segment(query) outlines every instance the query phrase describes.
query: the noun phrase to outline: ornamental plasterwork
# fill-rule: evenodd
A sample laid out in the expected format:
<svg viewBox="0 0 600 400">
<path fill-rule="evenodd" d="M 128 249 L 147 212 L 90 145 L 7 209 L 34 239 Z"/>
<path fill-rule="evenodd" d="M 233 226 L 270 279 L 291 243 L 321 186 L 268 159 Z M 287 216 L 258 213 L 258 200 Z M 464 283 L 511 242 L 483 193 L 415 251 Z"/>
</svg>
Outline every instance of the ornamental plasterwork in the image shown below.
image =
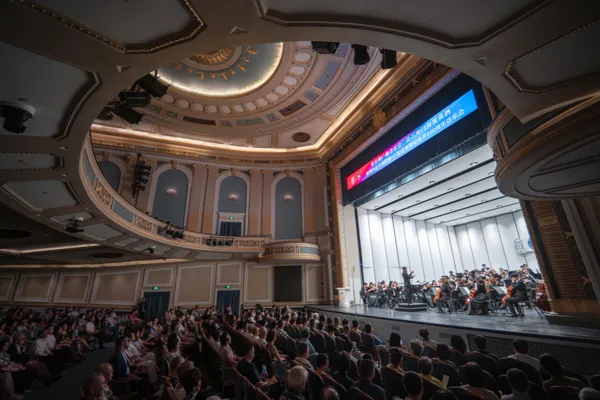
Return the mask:
<svg viewBox="0 0 600 400">
<path fill-rule="evenodd" d="M 140 228 L 146 231 L 151 232 L 153 231 L 153 226 L 152 222 L 146 220 L 136 216 L 136 222 L 135 226 Z"/>
</svg>

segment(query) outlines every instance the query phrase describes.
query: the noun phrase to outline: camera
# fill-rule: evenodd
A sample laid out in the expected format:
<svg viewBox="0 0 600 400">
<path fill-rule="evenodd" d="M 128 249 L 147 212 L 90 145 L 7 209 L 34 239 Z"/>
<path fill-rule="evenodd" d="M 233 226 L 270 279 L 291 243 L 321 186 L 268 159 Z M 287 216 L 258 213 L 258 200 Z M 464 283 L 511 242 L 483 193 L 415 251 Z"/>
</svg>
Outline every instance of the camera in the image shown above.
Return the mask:
<svg viewBox="0 0 600 400">
<path fill-rule="evenodd" d="M 19 134 L 24 132 L 26 129 L 25 122 L 32 118 L 35 114 L 35 108 L 22 102 L 2 101 L 0 104 L 0 115 L 4 120 L 3 127 L 6 131 Z"/>
</svg>

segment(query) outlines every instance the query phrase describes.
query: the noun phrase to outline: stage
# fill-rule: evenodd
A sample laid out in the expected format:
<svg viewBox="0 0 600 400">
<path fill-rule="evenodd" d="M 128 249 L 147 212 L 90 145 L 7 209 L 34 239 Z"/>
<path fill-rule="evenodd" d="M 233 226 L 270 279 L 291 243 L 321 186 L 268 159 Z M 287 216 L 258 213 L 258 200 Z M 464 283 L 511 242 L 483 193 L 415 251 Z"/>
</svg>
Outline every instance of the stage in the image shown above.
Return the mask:
<svg viewBox="0 0 600 400">
<path fill-rule="evenodd" d="M 354 316 L 361 317 L 356 319 L 372 318 L 394 322 L 403 322 L 427 327 L 431 326 L 464 330 L 473 330 L 490 333 L 503 334 L 510 332 L 516 333 L 520 336 L 542 339 L 563 340 L 567 341 L 600 345 L 600 329 L 549 324 L 545 318 L 541 318 L 535 311 L 525 309 L 525 318 L 515 318 L 503 315 L 499 312 L 494 315 L 479 316 L 475 315 L 468 315 L 463 312 L 453 313 L 438 313 L 434 311 L 408 312 L 395 311 L 387 308 L 378 308 L 361 305 L 347 307 L 327 306 L 316 305 L 309 308 L 319 311 L 323 311 L 328 315 L 333 312 L 343 315 L 343 318 L 350 319 Z"/>
</svg>

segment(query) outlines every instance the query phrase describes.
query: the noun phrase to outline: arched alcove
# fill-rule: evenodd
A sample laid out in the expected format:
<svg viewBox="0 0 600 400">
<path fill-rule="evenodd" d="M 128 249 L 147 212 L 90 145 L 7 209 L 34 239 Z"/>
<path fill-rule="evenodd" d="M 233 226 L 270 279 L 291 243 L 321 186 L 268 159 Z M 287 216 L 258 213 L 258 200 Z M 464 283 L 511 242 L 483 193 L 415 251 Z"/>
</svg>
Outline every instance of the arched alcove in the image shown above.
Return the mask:
<svg viewBox="0 0 600 400">
<path fill-rule="evenodd" d="M 155 217 L 164 221 L 168 221 L 173 224 L 184 228 L 186 224 L 186 217 L 188 193 L 188 177 L 184 172 L 178 169 L 169 169 L 164 171 L 159 175 L 154 186 L 154 196 L 151 214 Z"/>
<path fill-rule="evenodd" d="M 303 235 L 303 206 L 302 185 L 300 181 L 295 177 L 286 176 L 279 180 L 275 183 L 274 200 L 275 215 L 274 240 L 302 239 Z"/>
<path fill-rule="evenodd" d="M 219 177 L 217 189 L 217 224 L 216 228 L 218 234 L 229 236 L 243 236 L 246 231 L 246 219 L 248 195 L 248 183 L 240 176 L 235 176 L 230 173 L 225 173 Z"/>
<path fill-rule="evenodd" d="M 120 189 L 121 175 L 121 171 L 118 165 L 110 161 L 99 161 L 98 165 L 104 177 L 108 182 L 113 189 L 118 193 Z"/>
</svg>

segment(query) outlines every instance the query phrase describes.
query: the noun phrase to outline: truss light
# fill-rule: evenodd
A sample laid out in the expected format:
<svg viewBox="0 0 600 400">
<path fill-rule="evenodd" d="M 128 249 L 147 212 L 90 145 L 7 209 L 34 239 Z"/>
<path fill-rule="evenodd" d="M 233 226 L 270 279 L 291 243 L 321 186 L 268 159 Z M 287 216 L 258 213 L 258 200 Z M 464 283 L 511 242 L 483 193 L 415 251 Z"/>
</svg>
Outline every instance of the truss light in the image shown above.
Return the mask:
<svg viewBox="0 0 600 400">
<path fill-rule="evenodd" d="M 381 49 L 382 57 L 381 64 L 381 68 L 384 70 L 391 69 L 397 66 L 397 55 L 396 51 L 385 49 Z"/>
<path fill-rule="evenodd" d="M 148 74 L 141 78 L 136 81 L 136 84 L 146 91 L 153 97 L 160 97 L 164 96 L 167 92 L 168 86 L 161 83 L 154 75 Z"/>
<path fill-rule="evenodd" d="M 354 50 L 354 64 L 357 65 L 363 65 L 367 64 L 370 60 L 370 56 L 369 55 L 367 46 L 361 45 L 351 45 Z"/>
</svg>

